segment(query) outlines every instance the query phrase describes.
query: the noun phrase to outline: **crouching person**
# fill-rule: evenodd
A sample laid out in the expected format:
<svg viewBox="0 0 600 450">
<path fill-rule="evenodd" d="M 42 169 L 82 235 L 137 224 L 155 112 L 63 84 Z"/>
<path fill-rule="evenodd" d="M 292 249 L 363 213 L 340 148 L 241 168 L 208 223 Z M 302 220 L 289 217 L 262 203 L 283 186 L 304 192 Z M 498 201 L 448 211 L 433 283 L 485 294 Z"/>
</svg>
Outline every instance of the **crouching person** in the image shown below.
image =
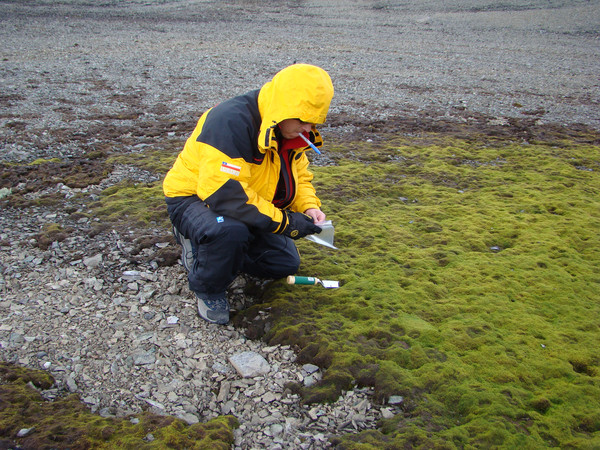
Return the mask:
<svg viewBox="0 0 600 450">
<path fill-rule="evenodd" d="M 199 315 L 211 323 L 226 324 L 229 320 L 229 305 L 225 290 L 240 272 L 261 278 L 278 279 L 297 273 L 301 259 L 293 240 L 322 231 L 318 224 L 326 219 L 311 181 L 313 176 L 308 169 L 309 161 L 305 152 L 311 148 L 301 135 L 317 147 L 322 146 L 322 138 L 314 126 L 324 123 L 334 93 L 330 76 L 321 68 L 305 64 L 295 64 L 282 70 L 261 88 L 228 100 L 204 112 L 162 184 L 175 238 L 182 247 L 182 263 L 188 271 L 189 288 L 196 294 Z"/>
</svg>

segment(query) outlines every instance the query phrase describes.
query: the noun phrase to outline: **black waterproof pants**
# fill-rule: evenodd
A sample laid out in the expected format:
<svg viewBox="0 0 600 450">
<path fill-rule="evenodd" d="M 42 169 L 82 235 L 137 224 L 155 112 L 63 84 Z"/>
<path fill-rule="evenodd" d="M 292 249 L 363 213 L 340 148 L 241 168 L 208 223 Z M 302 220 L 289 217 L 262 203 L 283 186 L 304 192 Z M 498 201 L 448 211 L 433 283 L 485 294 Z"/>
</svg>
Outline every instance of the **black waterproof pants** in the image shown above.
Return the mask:
<svg viewBox="0 0 600 450">
<path fill-rule="evenodd" d="M 167 207 L 172 224 L 192 243 L 194 258 L 193 268 L 188 275 L 190 289 L 198 294 L 216 295 L 223 294 L 228 286 L 240 272 L 246 273 L 261 278 L 279 279 L 296 273 L 300 264 L 300 257 L 293 240 L 284 236 L 252 229 L 239 220 L 217 214 L 196 196 L 166 198 Z"/>
</svg>

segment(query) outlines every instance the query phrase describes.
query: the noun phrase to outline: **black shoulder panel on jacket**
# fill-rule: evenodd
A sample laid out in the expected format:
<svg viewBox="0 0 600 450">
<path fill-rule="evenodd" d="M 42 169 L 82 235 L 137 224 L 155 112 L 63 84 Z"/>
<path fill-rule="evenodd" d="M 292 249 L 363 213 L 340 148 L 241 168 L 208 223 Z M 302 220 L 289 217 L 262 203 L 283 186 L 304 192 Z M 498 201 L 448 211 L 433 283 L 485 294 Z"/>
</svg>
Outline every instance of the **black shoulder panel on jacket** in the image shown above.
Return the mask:
<svg viewBox="0 0 600 450">
<path fill-rule="evenodd" d="M 255 90 L 228 100 L 216 106 L 209 112 L 197 141 L 205 143 L 219 150 L 231 158 L 242 158 L 246 161 L 251 163 L 255 161 L 255 157 L 262 159 L 258 149 L 257 142 L 261 121 L 258 105 L 258 98 L 259 90 Z"/>
<path fill-rule="evenodd" d="M 247 203 L 248 199 L 247 195 L 243 188 L 238 181 L 230 179 L 218 190 L 205 200 L 214 212 L 227 216 L 235 218 L 253 227 L 270 232 L 274 231 L 277 228 L 278 224 L 274 222 L 267 216 L 260 213 L 256 206 Z"/>
</svg>

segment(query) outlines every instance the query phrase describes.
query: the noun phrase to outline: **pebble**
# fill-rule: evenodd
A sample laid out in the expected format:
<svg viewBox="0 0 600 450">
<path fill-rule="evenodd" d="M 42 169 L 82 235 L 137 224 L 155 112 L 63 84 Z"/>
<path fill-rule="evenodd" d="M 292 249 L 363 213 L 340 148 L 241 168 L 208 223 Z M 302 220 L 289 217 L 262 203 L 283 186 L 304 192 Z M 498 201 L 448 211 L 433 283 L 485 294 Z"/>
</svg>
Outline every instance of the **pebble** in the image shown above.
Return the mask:
<svg viewBox="0 0 600 450">
<path fill-rule="evenodd" d="M 65 381 L 69 392 L 73 393 L 77 392 L 78 388 L 77 384 L 76 383 L 71 376 L 67 376 Z"/>
<path fill-rule="evenodd" d="M 390 408 L 382 408 L 381 411 L 381 415 L 383 419 L 390 419 L 394 417 L 394 414 Z"/>
<path fill-rule="evenodd" d="M 319 370 L 319 367 L 313 364 L 304 364 L 302 367 L 302 368 L 307 374 L 311 374 Z"/>
<path fill-rule="evenodd" d="M 185 414 L 178 415 L 178 417 L 185 421 L 188 425 L 192 425 L 196 423 L 199 423 L 199 418 L 195 414 L 187 413 L 183 413 Z"/>
<path fill-rule="evenodd" d="M 17 437 L 22 438 L 20 437 L 25 437 L 32 433 L 35 428 L 33 427 L 31 428 L 24 428 L 19 430 L 17 434 Z"/>
<path fill-rule="evenodd" d="M 141 352 L 133 355 L 133 363 L 136 365 L 147 365 L 152 364 L 156 362 L 156 357 L 153 353 L 149 352 Z"/>
<path fill-rule="evenodd" d="M 391 405 L 397 405 L 403 403 L 404 399 L 402 396 L 395 395 L 388 397 L 388 404 Z"/>
<path fill-rule="evenodd" d="M 91 269 L 94 268 L 98 267 L 102 261 L 102 254 L 96 254 L 98 255 L 91 256 L 83 259 L 83 263 L 86 267 Z"/>
<path fill-rule="evenodd" d="M 267 374 L 270 370 L 270 364 L 259 354 L 252 351 L 247 351 L 232 355 L 229 359 L 229 361 L 238 373 L 245 378 L 249 378 Z"/>
</svg>

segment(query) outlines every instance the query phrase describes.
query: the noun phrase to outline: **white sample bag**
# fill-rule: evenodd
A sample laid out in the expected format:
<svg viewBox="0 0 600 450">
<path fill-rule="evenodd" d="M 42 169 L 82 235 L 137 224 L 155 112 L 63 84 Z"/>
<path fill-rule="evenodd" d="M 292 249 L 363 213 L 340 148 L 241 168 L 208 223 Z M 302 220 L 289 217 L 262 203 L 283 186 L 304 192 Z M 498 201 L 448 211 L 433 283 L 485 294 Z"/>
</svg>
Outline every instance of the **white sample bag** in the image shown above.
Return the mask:
<svg viewBox="0 0 600 450">
<path fill-rule="evenodd" d="M 305 238 L 316 243 L 320 244 L 333 249 L 338 249 L 333 245 L 334 239 L 334 228 L 331 221 L 329 220 L 315 224 L 323 229 L 319 234 L 314 234 L 306 236 Z"/>
</svg>

